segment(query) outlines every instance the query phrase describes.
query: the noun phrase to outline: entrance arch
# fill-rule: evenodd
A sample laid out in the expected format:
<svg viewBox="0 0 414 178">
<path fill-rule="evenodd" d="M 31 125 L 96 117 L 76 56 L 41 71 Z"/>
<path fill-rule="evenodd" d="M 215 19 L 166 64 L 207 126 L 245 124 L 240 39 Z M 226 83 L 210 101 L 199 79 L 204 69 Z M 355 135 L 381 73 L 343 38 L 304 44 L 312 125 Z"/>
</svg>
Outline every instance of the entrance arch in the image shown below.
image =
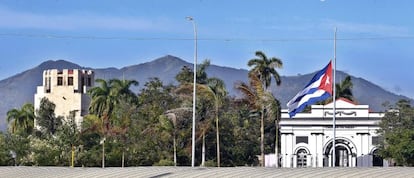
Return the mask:
<svg viewBox="0 0 414 178">
<path fill-rule="evenodd" d="M 296 163 L 296 167 L 307 167 L 308 161 L 307 154 L 308 156 L 308 151 L 302 148 L 298 150 L 296 154 L 296 159 L 297 159 Z"/>
<path fill-rule="evenodd" d="M 345 138 L 336 138 L 335 143 L 335 161 L 334 165 L 337 167 L 355 167 L 356 165 L 356 147 L 353 143 L 353 142 Z M 333 142 L 331 139 L 324 147 L 324 157 L 323 166 L 326 167 L 331 167 L 333 164 L 333 160 L 332 156 L 333 150 Z"/>
<path fill-rule="evenodd" d="M 375 168 L 375 166 L 380 167 L 384 166 L 383 165 L 383 160 L 381 156 L 379 155 L 378 150 L 379 149 L 374 149 L 376 150 L 373 150 L 371 154 L 372 154 L 373 158 L 372 160 L 372 164 Z"/>
</svg>

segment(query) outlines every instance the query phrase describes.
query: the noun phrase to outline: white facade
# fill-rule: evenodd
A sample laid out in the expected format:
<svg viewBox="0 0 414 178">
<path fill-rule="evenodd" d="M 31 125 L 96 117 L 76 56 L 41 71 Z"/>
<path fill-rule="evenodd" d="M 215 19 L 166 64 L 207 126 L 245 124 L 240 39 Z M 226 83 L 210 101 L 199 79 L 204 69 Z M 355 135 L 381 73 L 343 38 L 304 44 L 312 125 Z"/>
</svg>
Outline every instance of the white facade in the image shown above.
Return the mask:
<svg viewBox="0 0 414 178">
<path fill-rule="evenodd" d="M 94 86 L 94 72 L 90 70 L 68 69 L 61 70 L 53 69 L 49 70 L 45 70 L 43 73 L 43 85 L 37 87 L 37 91 L 34 96 L 34 104 L 35 110 L 40 109 L 40 103 L 43 97 L 47 98 L 56 105 L 55 110 L 55 116 L 62 116 L 66 118 L 70 113 L 72 111 L 77 111 L 75 117 L 76 124 L 80 126 L 84 115 L 88 114 L 88 109 L 90 102 L 90 98 L 87 94 L 87 90 Z"/>
<path fill-rule="evenodd" d="M 288 111 L 282 109 L 282 118 L 280 122 L 281 146 L 281 167 L 332 167 L 333 123 L 333 103 L 325 105 L 312 105 L 310 113 L 299 113 L 293 118 L 289 118 Z M 336 162 L 335 166 L 340 167 L 359 167 L 382 166 L 387 163 L 377 156 L 376 145 L 378 142 L 376 131 L 379 128 L 378 123 L 384 115 L 383 113 L 371 113 L 368 105 L 357 105 L 345 99 L 338 99 L 336 102 L 336 127 L 335 146 Z"/>
</svg>

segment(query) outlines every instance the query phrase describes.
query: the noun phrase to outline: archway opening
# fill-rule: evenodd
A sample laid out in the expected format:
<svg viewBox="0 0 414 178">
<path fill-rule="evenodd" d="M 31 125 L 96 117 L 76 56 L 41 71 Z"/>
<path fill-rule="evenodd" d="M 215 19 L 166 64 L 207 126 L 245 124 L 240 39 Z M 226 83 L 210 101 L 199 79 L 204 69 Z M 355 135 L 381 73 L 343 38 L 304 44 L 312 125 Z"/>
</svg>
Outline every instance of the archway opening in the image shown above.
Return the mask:
<svg viewBox="0 0 414 178">
<path fill-rule="evenodd" d="M 307 167 L 307 154 L 308 154 L 306 150 L 304 149 L 299 149 L 296 154 L 297 158 L 297 162 L 296 167 Z"/>
<path fill-rule="evenodd" d="M 323 166 L 326 167 L 330 167 L 334 164 L 336 168 L 337 167 L 350 167 L 354 166 L 355 162 L 352 162 L 353 156 L 356 154 L 352 152 L 355 151 L 352 143 L 351 142 L 344 139 L 337 139 L 335 142 L 335 163 L 333 163 L 333 145 L 332 141 L 327 144 L 324 151 L 324 155 Z"/>
<path fill-rule="evenodd" d="M 336 156 L 335 162 L 335 166 L 338 167 L 348 167 L 349 165 L 349 156 L 350 154 L 347 148 L 341 145 L 335 147 L 335 158 Z"/>
<path fill-rule="evenodd" d="M 372 156 L 373 154 L 373 158 L 372 162 L 373 161 L 372 165 L 375 166 L 382 167 L 383 165 L 383 160 L 381 156 L 379 154 L 377 149 L 373 151 Z"/>
</svg>

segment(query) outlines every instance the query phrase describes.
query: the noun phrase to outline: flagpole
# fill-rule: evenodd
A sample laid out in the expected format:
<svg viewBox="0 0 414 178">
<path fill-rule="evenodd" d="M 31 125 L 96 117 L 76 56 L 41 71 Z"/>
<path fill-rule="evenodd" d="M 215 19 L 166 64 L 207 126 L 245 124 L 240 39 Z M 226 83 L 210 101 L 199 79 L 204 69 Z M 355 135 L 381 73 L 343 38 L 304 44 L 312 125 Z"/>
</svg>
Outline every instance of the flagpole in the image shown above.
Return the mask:
<svg viewBox="0 0 414 178">
<path fill-rule="evenodd" d="M 332 161 L 332 167 L 335 167 L 336 159 L 336 150 L 335 146 L 336 134 L 336 37 L 337 29 L 335 26 L 334 41 L 334 52 L 333 69 L 333 106 L 333 144 Z"/>
</svg>

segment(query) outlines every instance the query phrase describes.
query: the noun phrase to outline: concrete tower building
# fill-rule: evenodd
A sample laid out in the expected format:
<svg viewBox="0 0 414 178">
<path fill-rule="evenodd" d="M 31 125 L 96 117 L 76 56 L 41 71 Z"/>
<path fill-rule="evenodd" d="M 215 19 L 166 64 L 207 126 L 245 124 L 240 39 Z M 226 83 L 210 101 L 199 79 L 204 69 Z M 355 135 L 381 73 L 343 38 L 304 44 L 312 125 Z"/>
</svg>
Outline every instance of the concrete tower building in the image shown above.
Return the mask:
<svg viewBox="0 0 414 178">
<path fill-rule="evenodd" d="M 34 104 L 35 110 L 39 109 L 41 100 L 45 97 L 56 105 L 55 112 L 55 116 L 62 116 L 66 118 L 70 113 L 72 111 L 76 111 L 75 120 L 77 125 L 80 126 L 84 115 L 88 114 L 88 109 L 90 102 L 90 98 L 87 94 L 88 89 L 94 86 L 94 72 L 90 70 L 68 69 L 60 70 L 54 69 L 43 71 L 43 85 L 37 87 L 37 91 L 34 96 Z M 36 120 L 35 123 L 36 126 Z"/>
</svg>

